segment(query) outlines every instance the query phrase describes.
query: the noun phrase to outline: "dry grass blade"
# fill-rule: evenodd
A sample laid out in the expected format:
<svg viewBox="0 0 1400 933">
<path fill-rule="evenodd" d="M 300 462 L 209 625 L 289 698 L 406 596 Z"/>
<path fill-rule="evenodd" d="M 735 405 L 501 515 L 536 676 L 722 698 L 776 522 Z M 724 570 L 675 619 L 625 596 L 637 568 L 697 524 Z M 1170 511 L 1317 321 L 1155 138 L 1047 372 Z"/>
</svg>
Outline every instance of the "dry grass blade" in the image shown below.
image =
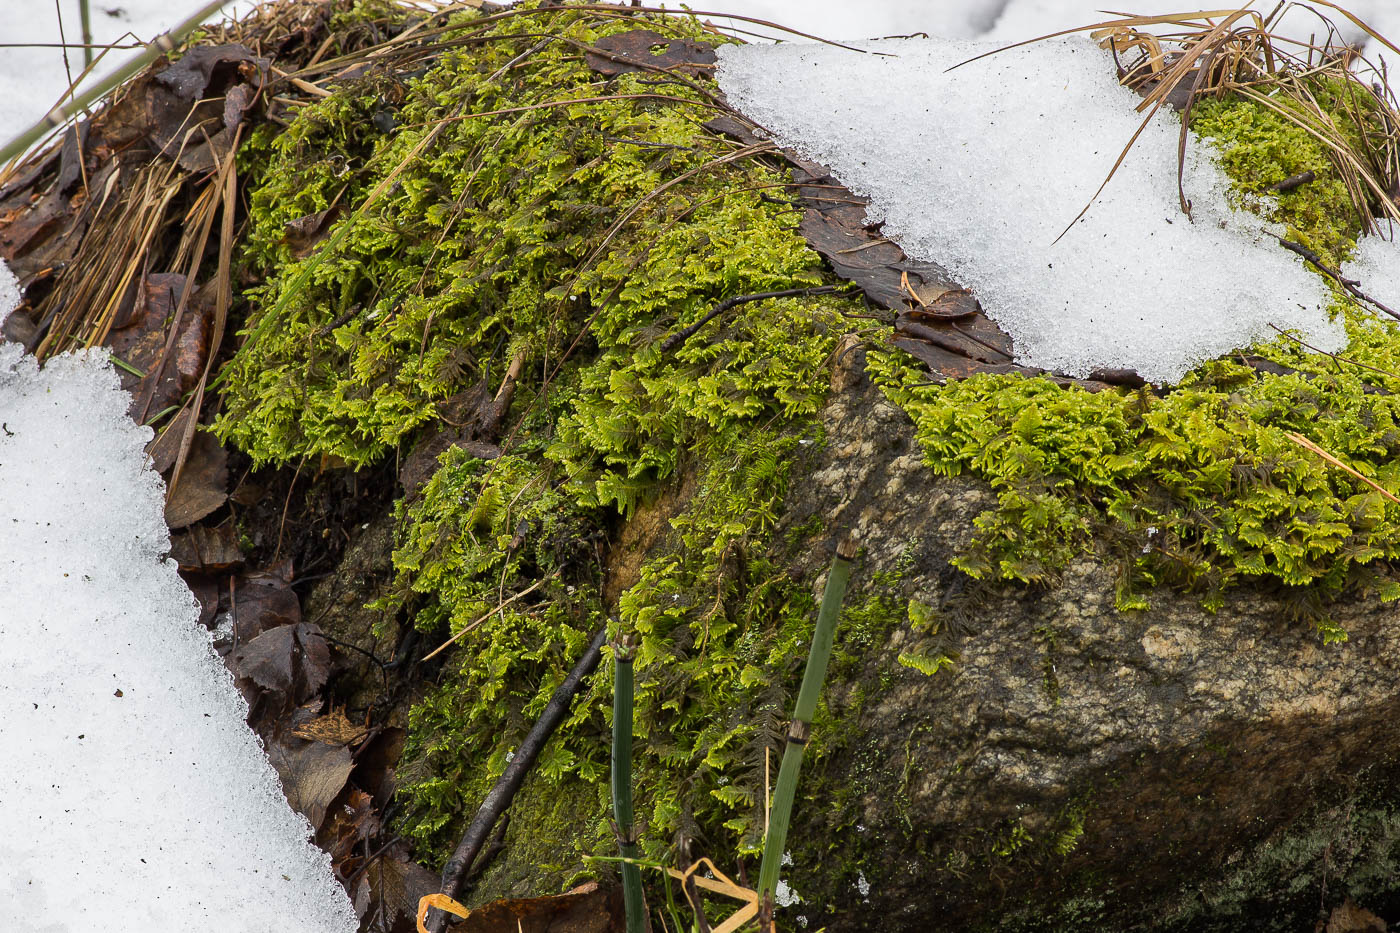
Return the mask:
<svg viewBox="0 0 1400 933">
<path fill-rule="evenodd" d="M 82 276 L 62 277 L 36 310 L 49 329 L 34 351 L 41 359 L 62 350 L 95 346 L 105 341 L 123 297 L 140 275 L 156 236 L 168 221 L 169 208 L 184 183 L 168 166 L 143 166 L 117 199 L 102 199 L 72 263 L 83 270 Z"/>
<path fill-rule="evenodd" d="M 1324 459 L 1370 487 L 1391 501 L 1400 504 L 1400 499 L 1373 480 L 1360 473 L 1304 436 L 1295 432 L 1284 432 L 1284 436 L 1294 443 L 1316 454 Z"/>
<path fill-rule="evenodd" d="M 1086 32 L 1124 28 L 1138 28 L 1143 26 L 1169 24 L 1191 28 L 1199 25 L 1199 21 L 1241 12 L 1237 6 L 1229 9 L 1143 16 L 1123 17 L 1078 27 L 1069 28 L 1007 45 L 972 57 L 956 64 L 946 70 L 951 71 L 993 55 L 1006 51 L 1050 39 Z"/>
<path fill-rule="evenodd" d="M 221 195 L 221 219 L 220 240 L 214 284 L 215 294 L 215 312 L 209 347 L 200 380 L 187 404 L 191 407 L 192 415 L 186 419 L 176 460 L 167 490 L 167 503 L 171 500 L 178 485 L 192 443 L 210 374 L 218 353 L 227 324 L 228 313 L 232 302 L 231 273 L 232 254 L 234 242 L 234 221 L 237 208 L 237 183 L 236 162 L 231 153 L 222 166 L 216 183 Z M 242 130 L 241 126 L 236 133 L 232 150 L 236 151 Z M 176 326 L 171 324 L 171 335 L 176 334 Z M 192 290 L 192 284 L 185 289 L 186 295 Z M 166 345 L 167 354 L 171 345 L 169 340 Z M 178 417 L 171 424 L 180 424 Z M 151 380 L 152 388 L 157 380 Z"/>
<path fill-rule="evenodd" d="M 559 575 L 558 570 L 550 576 L 542 578 L 527 588 L 500 602 L 496 607 L 464 627 L 438 647 L 420 660 L 426 661 L 434 657 L 455 643 L 462 637 L 513 603 L 539 588 L 545 583 Z"/>
</svg>

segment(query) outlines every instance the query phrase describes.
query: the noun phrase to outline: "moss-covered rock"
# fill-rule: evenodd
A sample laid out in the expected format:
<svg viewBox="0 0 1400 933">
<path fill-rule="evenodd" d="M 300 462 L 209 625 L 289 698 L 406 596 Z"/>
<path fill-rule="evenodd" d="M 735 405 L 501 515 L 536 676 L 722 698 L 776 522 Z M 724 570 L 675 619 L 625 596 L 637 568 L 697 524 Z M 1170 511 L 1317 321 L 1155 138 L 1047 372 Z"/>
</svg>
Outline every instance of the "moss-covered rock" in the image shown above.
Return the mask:
<svg viewBox="0 0 1400 933">
<path fill-rule="evenodd" d="M 351 638 L 392 638 L 403 620 L 431 647 L 452 636 L 458 644 L 412 714 L 399 791 L 399 826 L 426 862 L 439 862 L 591 635 L 606 620 L 639 636 L 635 796 L 646 855 L 665 862 L 686 851 L 731 866 L 761 845 L 765 765 L 780 744 L 834 530 L 851 529 L 864 546 L 801 790 L 788 880 L 803 900 L 784 915 L 835 929 L 1123 928 L 1226 912 L 1222 878 L 1261 879 L 1232 867 L 1261 840 L 1290 833 L 1318 787 L 1382 759 L 1399 643 L 1387 626 L 1400 508 L 1288 439 L 1296 431 L 1393 490 L 1400 336 L 1338 297 L 1353 340 L 1344 363 L 1282 338 L 1245 359 L 1210 362 L 1169 391 L 1090 392 L 1040 379 L 983 376 L 939 386 L 882 343 L 883 332 L 854 300 L 815 294 L 743 304 L 675 348 L 664 339 L 735 295 L 836 284 L 800 236 L 783 169 L 702 126 L 716 113 L 707 79 L 636 71 L 601 79 L 580 53 L 601 37 L 640 25 L 711 41 L 693 22 L 552 9 L 490 19 L 460 13 L 444 37 L 455 44 L 415 76 L 372 71 L 302 110 L 285 133 L 257 135 L 242 156 L 257 185 L 240 263 L 253 285 L 240 351 L 222 373 L 220 434 L 261 462 L 360 467 L 402 456 L 444 426 L 469 432 L 510 371 L 515 395 L 498 433 L 444 452 L 434 475 L 396 506 L 391 575 Z M 504 852 L 478 881 L 475 898 L 561 887 L 614 851 L 606 789 L 610 676 L 602 666 L 541 758 L 515 806 Z M 1301 242 L 1334 260 L 1346 254 L 1359 227 L 1321 151 L 1269 112 L 1227 100 L 1199 107 L 1197 130 L 1221 140 L 1243 200 L 1306 168 L 1319 180 L 1263 206 Z"/>
</svg>

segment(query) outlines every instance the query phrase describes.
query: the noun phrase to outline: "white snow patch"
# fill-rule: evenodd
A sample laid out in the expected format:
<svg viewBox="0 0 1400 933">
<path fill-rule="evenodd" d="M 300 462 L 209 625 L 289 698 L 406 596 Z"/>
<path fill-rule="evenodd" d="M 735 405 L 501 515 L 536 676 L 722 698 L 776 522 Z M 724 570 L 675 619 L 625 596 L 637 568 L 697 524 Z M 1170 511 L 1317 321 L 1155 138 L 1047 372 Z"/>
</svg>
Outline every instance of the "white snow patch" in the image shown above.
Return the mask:
<svg viewBox="0 0 1400 933">
<path fill-rule="evenodd" d="M 20 304 L 21 296 L 18 281 L 4 261 L 0 258 L 0 325 L 4 324 L 9 315 Z"/>
<path fill-rule="evenodd" d="M 1276 334 L 1269 325 L 1294 330 L 1328 352 L 1344 348 L 1344 328 L 1327 318 L 1328 293 L 1321 279 L 1263 234 L 1261 218 L 1226 207 L 1227 178 L 1194 136 L 1187 149 L 1185 191 L 1194 204 L 1194 223 L 1179 211 L 1177 190 L 1177 122 L 1164 112 L 1152 121 L 1092 208 L 1058 243 L 1053 242 L 1096 191 L 1141 120 L 1133 93 L 1117 84 L 1111 58 L 1084 37 L 1070 37 L 1006 51 L 947 73 L 949 67 L 998 46 L 983 42 L 904 40 L 861 44 L 891 55 L 864 55 L 817 43 L 722 47 L 717 77 L 729 100 L 773 133 L 779 142 L 831 167 L 852 190 L 871 197 L 870 217 L 913 258 L 942 263 L 1012 337 L 1019 362 L 1084 377 L 1098 368 L 1132 368 L 1152 382 L 1174 382 L 1199 363 Z"/>
<path fill-rule="evenodd" d="M 63 38 L 71 45 L 82 43 L 78 0 L 0 0 L 0 40 L 7 44 L 44 43 L 50 46 L 6 47 L 0 55 L 0 144 L 7 141 L 44 116 L 61 98 L 69 85 L 69 76 L 78 77 L 84 69 L 82 49 L 69 48 L 66 67 L 63 48 L 51 47 Z M 94 44 L 144 44 L 200 10 L 208 0 L 115 0 L 91 5 L 92 36 Z M 139 54 L 139 48 L 108 51 L 94 69 L 93 76 L 108 75 L 122 63 Z M 225 16 L 243 16 L 255 6 L 254 0 L 233 0 L 210 20 L 216 21 Z M 94 58 L 103 50 L 94 49 Z"/>
<path fill-rule="evenodd" d="M 6 760 L 0 772 L 0 929 L 50 933 L 102 930 L 112 933 L 212 929 L 234 933 L 350 933 L 358 926 L 350 902 L 331 874 L 329 857 L 308 843 L 309 825 L 289 808 L 258 741 L 244 723 L 247 708 L 197 620 L 197 605 L 168 558 L 162 482 L 147 466 L 143 446 L 152 433 L 126 418 L 128 401 L 104 352 L 58 357 L 41 370 L 17 345 L 0 345 L 0 741 Z"/>
<path fill-rule="evenodd" d="M 1393 310 L 1400 312 L 1400 239 L 1386 239 L 1381 236 L 1373 235 L 1359 238 L 1353 257 L 1341 266 L 1340 270 L 1344 277 L 1357 280 L 1362 292 Z"/>
<path fill-rule="evenodd" d="M 780 879 L 777 883 L 774 893 L 774 900 L 778 907 L 787 907 L 800 902 L 801 899 L 797 892 L 785 881 Z"/>
</svg>

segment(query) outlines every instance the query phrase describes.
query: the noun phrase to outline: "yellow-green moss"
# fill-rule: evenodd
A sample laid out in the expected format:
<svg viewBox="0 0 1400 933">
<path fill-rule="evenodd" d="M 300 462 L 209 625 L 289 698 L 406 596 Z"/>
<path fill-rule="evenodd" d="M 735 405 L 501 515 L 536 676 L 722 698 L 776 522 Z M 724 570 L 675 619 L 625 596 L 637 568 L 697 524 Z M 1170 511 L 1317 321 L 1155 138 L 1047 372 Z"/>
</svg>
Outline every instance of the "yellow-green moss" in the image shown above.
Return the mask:
<svg viewBox="0 0 1400 933">
<path fill-rule="evenodd" d="M 772 540 L 797 451 L 820 440 L 813 417 L 825 400 L 833 324 L 849 303 L 826 297 L 747 304 L 668 355 L 658 342 L 728 296 L 831 282 L 796 230 L 798 214 L 773 195 L 784 176 L 754 161 L 705 166 L 734 147 L 698 126 L 712 114 L 699 90 L 673 81 L 663 91 L 686 102 L 629 99 L 478 115 L 576 97 L 658 93 L 645 75 L 601 81 L 564 40 L 541 44 L 535 20 L 502 20 L 482 43 L 449 53 L 417 81 L 369 76 L 304 109 L 286 132 L 257 134 L 244 156 L 257 171 L 243 266 L 255 278 L 241 350 L 223 373 L 220 433 L 263 463 L 313 458 L 359 466 L 391 456 L 438 419 L 439 403 L 483 381 L 491 387 L 514 355 L 525 358 L 507 456 L 485 462 L 452 450 L 417 499 L 402 508 L 394 606 L 427 631 L 458 633 L 508 596 L 545 583 L 462 638 L 436 690 L 414 710 L 403 769 L 401 826 L 429 861 L 442 857 L 604 615 L 601 563 L 615 522 L 685 475 L 688 503 L 671 525 L 670 539 L 616 606 L 621 625 L 639 633 L 635 802 L 648 855 L 662 855 L 677 832 L 704 835 L 709 852 L 752 850 L 760 840 L 764 748 L 775 747 L 812 626 L 813 595 L 783 572 L 806 539 Z M 1398 509 L 1282 438 L 1296 429 L 1393 488 L 1398 379 L 1334 363 L 1281 340 L 1263 352 L 1302 374 L 1270 377 L 1228 361 L 1202 367 L 1167 397 L 1060 389 L 1046 380 L 982 376 L 936 388 L 897 353 L 871 353 L 872 375 L 913 418 L 930 464 L 943 473 L 973 471 L 993 483 L 1001 508 L 980 518 L 978 545 L 958 562 L 971 574 L 1044 582 L 1097 535 L 1117 544 L 1126 558 L 1120 597 L 1131 606 L 1155 583 L 1196 585 L 1214 597 L 1240 578 L 1264 578 L 1333 594 L 1396 554 Z M 559 800 L 576 809 L 574 832 L 549 835 L 561 880 L 589 853 L 611 850 L 605 784 L 610 678 L 604 664 L 539 763 L 517 826 L 560 824 Z M 1202 108 L 1200 130 L 1234 138 L 1241 191 L 1255 191 L 1318 160 L 1267 115 L 1219 106 Z M 1345 253 L 1352 222 L 1332 211 L 1338 191 L 1327 181 L 1279 198 L 1278 215 L 1303 242 L 1331 257 Z M 845 614 L 833 675 L 909 612 L 906 600 L 884 590 Z M 1353 356 L 1383 369 L 1400 370 L 1395 329 L 1347 311 Z M 583 44 L 641 22 L 554 11 L 549 28 Z M 341 211 L 324 240 L 303 256 L 287 224 L 333 206 Z M 1069 849 L 1078 835 L 1074 815 L 1033 848 Z M 945 659 L 912 652 L 904 663 L 922 669 Z M 383 133 L 372 118 L 395 110 L 396 128 Z M 663 26 L 701 37 L 694 25 Z"/>
<path fill-rule="evenodd" d="M 777 197 L 784 174 L 754 161 L 707 165 L 736 147 L 698 125 L 712 115 L 701 92 L 672 81 L 663 90 L 681 101 L 615 100 L 478 117 L 473 114 L 583 96 L 654 94 L 647 75 L 600 81 L 565 40 L 540 45 L 536 21 L 501 22 L 481 46 L 450 54 L 417 82 L 401 87 L 383 78 L 346 88 L 305 110 L 287 133 L 261 143 L 269 154 L 243 259 L 268 280 L 252 292 L 244 345 L 225 373 L 222 433 L 262 462 L 321 458 L 359 466 L 387 456 L 437 417 L 437 404 L 524 355 L 508 454 L 482 462 L 454 448 L 401 516 L 396 592 L 382 607 L 403 609 L 424 630 L 458 633 L 507 597 L 544 580 L 539 588 L 463 637 L 436 690 L 413 710 L 399 793 L 405 830 L 429 861 L 442 857 L 604 615 L 600 588 L 609 527 L 685 474 L 688 504 L 671 523 L 669 544 L 618 602 L 619 624 L 638 633 L 635 801 L 648 854 L 663 856 L 677 831 L 703 832 L 714 852 L 759 846 L 764 748 L 779 747 L 782 717 L 811 636 L 813 596 L 782 572 L 788 555 L 807 541 L 770 541 L 796 452 L 821 440 L 812 418 L 825 401 L 837 317 L 856 304 L 829 296 L 748 303 L 666 354 L 659 339 L 733 295 L 832 283 L 795 228 L 800 216 Z M 579 803 L 581 830 L 555 862 L 581 865 L 580 855 L 611 850 L 605 791 L 609 673 L 605 663 L 537 765 L 532 782 Z M 336 204 L 344 211 L 316 252 L 298 259 L 285 225 Z M 550 30 L 583 43 L 638 23 L 558 11 Z M 380 136 L 369 118 L 396 94 L 403 99 L 395 132 Z M 370 208 L 361 205 L 421 143 L 420 149 Z M 525 62 L 501 77 L 501 68 L 528 51 Z M 667 27 L 702 37 L 693 24 Z"/>
</svg>

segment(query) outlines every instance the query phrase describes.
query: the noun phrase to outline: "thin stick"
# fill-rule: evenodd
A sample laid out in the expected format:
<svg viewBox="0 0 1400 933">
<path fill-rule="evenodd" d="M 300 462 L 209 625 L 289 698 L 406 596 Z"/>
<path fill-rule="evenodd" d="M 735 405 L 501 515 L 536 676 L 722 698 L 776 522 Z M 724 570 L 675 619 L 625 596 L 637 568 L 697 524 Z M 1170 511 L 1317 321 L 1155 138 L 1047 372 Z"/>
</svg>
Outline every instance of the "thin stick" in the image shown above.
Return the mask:
<svg viewBox="0 0 1400 933">
<path fill-rule="evenodd" d="M 422 661 L 427 661 L 448 648 L 466 634 L 474 629 L 511 604 L 537 589 L 545 583 L 558 576 L 558 570 L 553 575 L 539 580 L 526 589 L 501 602 L 494 608 L 462 629 L 434 650 L 422 658 Z"/>
<path fill-rule="evenodd" d="M 472 864 L 499 816 L 510 804 L 541 751 L 567 714 L 573 698 L 580 688 L 583 680 L 595 670 L 601 657 L 601 648 L 606 638 L 607 626 L 603 625 L 594 634 L 583 655 L 561 684 L 501 775 L 496 784 L 483 801 L 462 839 L 443 869 L 441 890 L 444 895 L 453 898 L 457 897 Z M 442 933 L 446 922 L 446 915 L 439 913 L 427 925 L 435 933 Z"/>
<path fill-rule="evenodd" d="M 1320 456 L 1325 460 L 1366 484 L 1393 502 L 1400 504 L 1400 499 L 1369 478 L 1360 473 L 1320 447 L 1309 439 L 1295 432 L 1283 432 L 1285 436 L 1296 444 Z"/>
<path fill-rule="evenodd" d="M 1400 314 L 1360 290 L 1360 281 L 1344 277 L 1340 271 L 1324 263 L 1320 255 L 1296 242 L 1274 235 L 1282 246 L 1302 257 L 1335 281 L 1355 299 L 1371 305 L 1396 319 L 1400 320 Z"/>
<path fill-rule="evenodd" d="M 825 286 L 791 289 L 731 297 L 720 302 L 709 312 L 697 322 L 667 337 L 661 344 L 659 349 L 663 353 L 668 353 L 682 344 L 711 321 L 734 306 L 744 303 L 776 298 L 819 295 L 832 293 L 854 287 L 849 285 Z"/>
</svg>

